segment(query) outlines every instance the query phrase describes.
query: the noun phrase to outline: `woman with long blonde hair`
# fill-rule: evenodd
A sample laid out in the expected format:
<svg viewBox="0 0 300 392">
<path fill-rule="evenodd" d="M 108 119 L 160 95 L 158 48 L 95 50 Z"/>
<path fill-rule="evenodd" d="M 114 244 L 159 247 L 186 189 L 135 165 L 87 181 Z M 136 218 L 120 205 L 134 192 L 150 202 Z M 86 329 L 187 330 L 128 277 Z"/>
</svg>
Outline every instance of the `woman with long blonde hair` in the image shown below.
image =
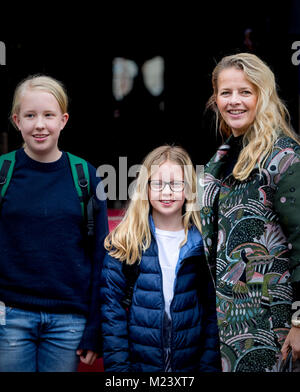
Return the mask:
<svg viewBox="0 0 300 392">
<path fill-rule="evenodd" d="M 217 294 L 217 311 L 223 371 L 245 371 L 262 372 L 275 370 L 281 347 L 284 359 L 290 346 L 295 360 L 300 355 L 300 330 L 297 323 L 292 320 L 293 325 L 291 329 L 291 305 L 297 298 L 292 292 L 292 284 L 299 294 L 300 269 L 299 238 L 300 201 L 298 186 L 300 179 L 300 153 L 299 138 L 292 129 L 288 110 L 278 95 L 274 75 L 270 68 L 256 55 L 247 52 L 224 57 L 216 66 L 212 75 L 213 93 L 206 106 L 216 112 L 216 127 L 227 139 L 206 166 L 201 215 L 205 251 L 210 265 L 214 270 Z"/>
<path fill-rule="evenodd" d="M 215 294 L 211 276 L 203 255 L 202 240 L 200 229 L 199 209 L 197 203 L 196 175 L 190 157 L 182 147 L 165 145 L 155 149 L 147 155 L 141 167 L 133 195 L 123 220 L 106 238 L 105 245 L 108 253 L 104 261 L 102 276 L 102 321 L 104 366 L 106 371 L 217 371 L 220 367 L 219 361 L 215 309 Z M 130 295 L 128 288 L 129 283 L 133 286 Z"/>
</svg>

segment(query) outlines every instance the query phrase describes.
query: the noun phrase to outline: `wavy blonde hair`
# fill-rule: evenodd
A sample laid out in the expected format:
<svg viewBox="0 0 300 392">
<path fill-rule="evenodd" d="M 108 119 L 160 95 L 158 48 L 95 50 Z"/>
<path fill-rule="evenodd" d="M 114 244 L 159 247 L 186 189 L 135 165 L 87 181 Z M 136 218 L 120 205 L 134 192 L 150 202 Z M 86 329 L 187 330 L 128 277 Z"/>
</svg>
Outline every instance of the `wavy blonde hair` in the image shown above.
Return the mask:
<svg viewBox="0 0 300 392">
<path fill-rule="evenodd" d="M 275 78 L 273 73 L 269 67 L 259 58 L 256 55 L 248 53 L 240 53 L 233 55 L 224 57 L 215 67 L 212 74 L 212 78 L 213 94 L 208 101 L 206 107 L 214 110 L 216 117 L 216 127 L 222 135 L 228 138 L 232 131 L 221 116 L 216 103 L 218 91 L 218 79 L 220 74 L 224 69 L 233 68 L 243 71 L 247 80 L 254 85 L 258 98 L 257 103 L 255 120 L 249 127 L 245 133 L 243 139 L 243 148 L 240 154 L 237 162 L 233 170 L 233 176 L 240 181 L 247 179 L 257 163 L 260 170 L 271 151 L 277 139 L 282 133 L 290 137 L 299 143 L 299 138 L 292 129 L 290 122 L 290 115 L 284 103 L 279 97 L 277 93 Z"/>
<path fill-rule="evenodd" d="M 183 224 L 185 232 L 185 238 L 181 246 L 187 241 L 188 228 L 193 224 L 201 231 L 200 217 L 198 209 L 193 207 L 197 202 L 197 187 L 195 170 L 191 160 L 188 154 L 182 147 L 176 146 L 164 145 L 155 149 L 146 156 L 144 160 L 137 178 L 134 191 L 125 214 L 121 222 L 106 238 L 104 244 L 110 255 L 118 259 L 122 262 L 124 261 L 128 264 L 132 264 L 137 261 L 141 261 L 142 253 L 151 245 L 151 233 L 149 224 L 150 204 L 148 197 L 148 182 L 153 172 L 153 168 L 160 166 L 167 161 L 170 161 L 181 166 L 184 174 L 185 188 L 185 211 L 183 215 Z"/>
</svg>

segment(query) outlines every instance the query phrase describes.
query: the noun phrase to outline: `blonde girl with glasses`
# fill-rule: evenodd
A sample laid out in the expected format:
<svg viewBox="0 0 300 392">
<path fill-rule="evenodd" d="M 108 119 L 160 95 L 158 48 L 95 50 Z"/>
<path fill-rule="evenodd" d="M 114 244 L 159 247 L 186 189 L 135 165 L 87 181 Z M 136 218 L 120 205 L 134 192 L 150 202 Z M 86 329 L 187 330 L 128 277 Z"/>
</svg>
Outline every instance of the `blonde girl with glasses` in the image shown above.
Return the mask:
<svg viewBox="0 0 300 392">
<path fill-rule="evenodd" d="M 106 238 L 105 246 L 109 253 L 105 256 L 102 278 L 102 322 L 104 367 L 106 371 L 170 372 L 187 371 L 219 371 L 220 365 L 216 324 L 215 293 L 211 276 L 203 254 L 200 220 L 196 202 L 196 176 L 190 157 L 182 147 L 165 145 L 155 149 L 146 156 L 137 179 L 135 189 L 123 220 Z M 129 284 L 131 284 L 131 294 L 127 293 Z"/>
</svg>

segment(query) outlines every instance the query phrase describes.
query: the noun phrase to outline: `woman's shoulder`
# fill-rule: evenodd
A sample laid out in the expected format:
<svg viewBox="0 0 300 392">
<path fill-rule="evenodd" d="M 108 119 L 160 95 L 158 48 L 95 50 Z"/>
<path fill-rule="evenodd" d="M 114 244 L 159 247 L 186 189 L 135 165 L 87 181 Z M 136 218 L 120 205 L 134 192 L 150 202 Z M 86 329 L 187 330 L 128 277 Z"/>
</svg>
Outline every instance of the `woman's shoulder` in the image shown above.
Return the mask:
<svg viewBox="0 0 300 392">
<path fill-rule="evenodd" d="M 274 144 L 273 148 L 264 165 L 264 168 L 272 174 L 276 175 L 280 174 L 280 176 L 286 172 L 290 166 L 300 162 L 300 146 L 298 142 L 292 138 L 284 135 L 279 137 Z"/>
<path fill-rule="evenodd" d="M 298 141 L 294 140 L 292 137 L 285 135 L 280 135 L 274 144 L 274 148 L 277 153 L 283 150 L 290 150 L 291 153 L 292 151 L 299 155 L 300 155 L 300 143 L 299 145 L 300 140 Z"/>
<path fill-rule="evenodd" d="M 276 161 L 280 161 L 284 158 L 284 161 L 289 160 L 291 164 L 297 162 L 300 158 L 300 146 L 298 142 L 289 136 L 283 135 L 278 138 L 275 142 L 272 150 L 266 162 L 267 166 L 272 162 Z"/>
</svg>

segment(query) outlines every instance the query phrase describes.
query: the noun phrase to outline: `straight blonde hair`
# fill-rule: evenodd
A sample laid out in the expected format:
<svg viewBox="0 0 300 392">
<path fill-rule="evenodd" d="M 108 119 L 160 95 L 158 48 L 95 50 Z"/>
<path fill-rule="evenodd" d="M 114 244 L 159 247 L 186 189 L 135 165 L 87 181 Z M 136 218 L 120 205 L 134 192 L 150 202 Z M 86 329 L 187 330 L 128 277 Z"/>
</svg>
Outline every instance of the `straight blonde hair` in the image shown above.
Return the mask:
<svg viewBox="0 0 300 392">
<path fill-rule="evenodd" d="M 183 148 L 176 146 L 164 145 L 155 149 L 146 156 L 143 162 L 142 167 L 137 178 L 135 188 L 124 217 L 121 222 L 106 238 L 104 244 L 110 255 L 129 265 L 141 260 L 142 254 L 151 245 L 151 233 L 149 224 L 150 204 L 148 197 L 148 182 L 152 174 L 153 168 L 160 166 L 167 161 L 170 161 L 181 166 L 184 174 L 186 199 L 185 204 L 185 211 L 183 215 L 183 224 L 185 232 L 185 238 L 181 246 L 187 241 L 188 230 L 193 224 L 201 231 L 200 217 L 198 208 L 193 208 L 197 201 L 197 191 L 196 174 L 191 160 L 188 154 Z"/>
<path fill-rule="evenodd" d="M 278 96 L 274 74 L 268 66 L 259 58 L 256 55 L 248 53 L 240 53 L 233 55 L 224 57 L 215 67 L 212 74 L 212 78 L 213 94 L 208 101 L 206 107 L 214 110 L 216 117 L 216 128 L 218 128 L 222 136 L 229 137 L 232 132 L 230 128 L 221 116 L 216 103 L 216 99 L 218 92 L 218 79 L 221 72 L 226 69 L 231 68 L 235 68 L 243 71 L 247 80 L 254 85 L 258 96 L 255 120 L 249 127 L 245 133 L 243 139 L 243 148 L 240 154 L 237 162 L 233 170 L 233 176 L 240 181 L 247 179 L 257 163 L 260 171 L 271 151 L 275 142 L 282 133 L 292 138 L 298 143 L 300 139 L 293 130 L 290 121 L 290 116 L 287 108 L 283 102 Z"/>
</svg>

